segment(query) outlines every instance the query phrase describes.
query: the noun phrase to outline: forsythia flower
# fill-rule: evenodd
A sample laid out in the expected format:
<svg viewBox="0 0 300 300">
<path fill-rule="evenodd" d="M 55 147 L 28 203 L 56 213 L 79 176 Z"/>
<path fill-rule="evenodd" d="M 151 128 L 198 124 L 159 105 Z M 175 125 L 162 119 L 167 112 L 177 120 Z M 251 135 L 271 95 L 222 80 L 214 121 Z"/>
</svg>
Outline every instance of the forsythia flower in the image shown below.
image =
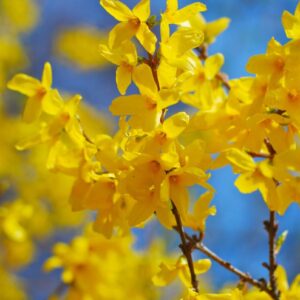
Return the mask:
<svg viewBox="0 0 300 300">
<path fill-rule="evenodd" d="M 300 3 L 298 3 L 298 4 L 295 11 L 295 15 L 292 14 L 285 10 L 282 16 L 282 21 L 285 32 L 288 38 L 293 39 L 300 39 Z"/>
<path fill-rule="evenodd" d="M 154 274 L 155 270 L 155 261 L 160 258 L 156 251 L 160 250 L 154 245 L 151 246 L 147 253 L 139 252 L 134 253 L 131 249 L 131 238 L 125 238 L 115 237 L 109 240 L 98 234 L 93 233 L 89 228 L 84 235 L 74 238 L 70 244 L 58 243 L 54 246 L 53 253 L 54 255 L 45 262 L 44 269 L 50 271 L 57 268 L 62 269 L 61 281 L 67 286 L 67 292 L 66 299 L 110 299 L 114 300 L 121 299 L 125 297 L 132 297 L 135 299 L 158 299 L 158 293 L 148 282 Z M 124 280 L 124 274 L 126 274 L 126 280 Z"/>
<path fill-rule="evenodd" d="M 67 29 L 60 32 L 56 38 L 55 43 L 55 49 L 60 57 L 64 58 L 71 63 L 84 70 L 96 69 L 105 67 L 106 62 L 103 58 L 99 56 L 98 52 L 98 48 L 99 42 L 106 42 L 106 33 L 100 31 L 95 28 L 86 26 L 81 26 L 79 27 L 72 27 Z"/>
<path fill-rule="evenodd" d="M 186 287 L 190 287 L 191 283 L 189 269 L 187 261 L 185 257 L 180 257 L 175 264 L 170 264 L 160 263 L 160 272 L 152 278 L 154 284 L 160 286 L 164 286 L 175 280 L 178 276 Z M 211 265 L 211 261 L 208 259 L 203 259 L 194 262 L 195 274 L 202 274 L 206 272 L 210 269 Z"/>
<path fill-rule="evenodd" d="M 28 97 L 23 114 L 23 118 L 25 122 L 32 122 L 38 119 L 42 111 L 43 111 L 51 115 L 56 114 L 57 110 L 57 101 L 55 95 L 54 90 L 51 89 L 52 81 L 52 71 L 50 63 L 46 63 L 43 72 L 41 81 L 34 78 L 25 74 L 18 74 L 8 83 L 8 87 L 13 90 L 20 92 Z"/>
<path fill-rule="evenodd" d="M 156 37 L 151 31 L 148 26 L 146 22 L 150 15 L 150 0 L 142 0 L 134 7 L 132 11 L 124 4 L 117 0 L 100 0 L 101 6 L 121 23 L 117 24 L 111 31 L 109 35 L 109 44 L 110 48 L 114 48 L 120 46 L 124 41 L 129 40 L 134 36 L 135 36 L 146 50 L 151 54 L 153 54 L 155 50 L 156 41 L 157 41 Z"/>
<path fill-rule="evenodd" d="M 121 44 L 119 48 L 110 49 L 105 44 L 100 44 L 99 48 L 100 50 L 100 54 L 105 58 L 118 66 L 116 70 L 116 81 L 119 92 L 123 95 L 127 92 L 126 91 L 132 80 L 132 75 L 138 59 L 135 45 L 131 41 L 126 41 Z"/>
</svg>

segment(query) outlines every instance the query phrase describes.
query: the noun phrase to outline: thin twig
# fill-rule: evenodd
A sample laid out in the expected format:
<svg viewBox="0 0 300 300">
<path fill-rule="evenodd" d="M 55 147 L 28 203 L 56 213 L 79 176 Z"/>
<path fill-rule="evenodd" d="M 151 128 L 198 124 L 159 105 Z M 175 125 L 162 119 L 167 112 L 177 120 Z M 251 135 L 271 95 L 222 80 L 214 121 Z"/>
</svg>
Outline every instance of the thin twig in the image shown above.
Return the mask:
<svg viewBox="0 0 300 300">
<path fill-rule="evenodd" d="M 146 62 L 151 68 L 154 80 L 156 84 L 158 91 L 160 90 L 160 86 L 158 77 L 157 70 L 159 64 L 159 60 L 157 56 L 158 55 L 154 55 L 154 56 L 149 53 L 148 54 L 148 60 Z"/>
<path fill-rule="evenodd" d="M 270 211 L 269 217 L 269 221 L 264 221 L 264 226 L 266 231 L 267 231 L 269 239 L 269 263 L 263 263 L 263 266 L 266 267 L 269 273 L 269 283 L 272 294 L 272 298 L 275 300 L 279 300 L 280 295 L 278 290 L 277 285 L 275 274 L 276 268 L 277 268 L 276 257 L 275 246 L 276 248 L 276 240 L 275 242 L 277 232 L 278 230 L 278 225 L 276 221 L 276 216 L 274 211 Z"/>
<path fill-rule="evenodd" d="M 184 256 L 186 257 L 190 273 L 191 278 L 191 282 L 193 289 L 197 292 L 199 292 L 198 287 L 198 283 L 195 272 L 194 267 L 192 256 L 193 247 L 188 243 L 186 239 L 186 235 L 184 231 L 180 215 L 175 205 L 172 200 L 172 212 L 175 218 L 177 226 L 176 225 L 175 230 L 179 233 L 181 241 L 181 243 L 179 246 Z"/>
<path fill-rule="evenodd" d="M 202 244 L 197 244 L 195 248 L 206 255 L 229 271 L 237 275 L 243 282 L 247 282 L 261 290 L 266 291 L 267 287 L 266 288 L 266 283 L 262 280 L 260 281 L 255 279 L 250 275 L 249 274 L 242 271 L 235 267 L 230 263 L 224 260 L 217 255 L 205 246 Z"/>
<path fill-rule="evenodd" d="M 256 157 L 265 158 L 270 158 L 271 160 L 271 156 L 270 154 L 258 153 L 250 151 L 245 151 L 252 157 Z"/>
<path fill-rule="evenodd" d="M 192 245 L 193 248 L 203 253 L 229 271 L 233 273 L 239 277 L 242 282 L 246 282 L 252 285 L 265 292 L 273 298 L 275 299 L 271 290 L 271 289 L 268 288 L 266 280 L 262 278 L 262 279 L 259 280 L 255 279 L 249 274 L 245 272 L 240 270 L 229 262 L 223 259 L 216 254 L 202 243 L 202 238 L 197 238 L 194 236 L 192 237 L 186 234 L 185 233 L 186 239 L 188 239 Z"/>
</svg>

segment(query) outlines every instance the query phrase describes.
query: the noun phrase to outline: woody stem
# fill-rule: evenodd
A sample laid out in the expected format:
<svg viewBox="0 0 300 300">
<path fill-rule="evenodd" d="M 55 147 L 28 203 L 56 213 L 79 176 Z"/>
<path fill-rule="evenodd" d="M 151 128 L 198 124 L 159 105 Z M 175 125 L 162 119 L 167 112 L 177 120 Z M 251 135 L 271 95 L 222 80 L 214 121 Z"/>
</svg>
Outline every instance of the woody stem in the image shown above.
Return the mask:
<svg viewBox="0 0 300 300">
<path fill-rule="evenodd" d="M 179 246 L 183 254 L 187 260 L 188 265 L 191 278 L 191 282 L 193 289 L 197 292 L 199 292 L 198 285 L 198 283 L 195 272 L 194 267 L 192 255 L 193 247 L 191 247 L 191 244 L 187 241 L 185 233 L 183 227 L 180 215 L 175 205 L 172 200 L 172 212 L 175 218 L 176 222 L 176 227 L 174 228 L 179 234 L 181 240 L 181 244 Z"/>
</svg>

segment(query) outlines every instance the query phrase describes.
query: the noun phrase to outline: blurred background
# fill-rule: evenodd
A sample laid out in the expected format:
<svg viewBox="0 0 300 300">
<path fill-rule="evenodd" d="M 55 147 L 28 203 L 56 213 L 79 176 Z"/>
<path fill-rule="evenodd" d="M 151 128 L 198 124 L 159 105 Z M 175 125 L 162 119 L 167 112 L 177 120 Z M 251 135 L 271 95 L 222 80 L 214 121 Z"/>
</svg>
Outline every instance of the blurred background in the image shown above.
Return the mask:
<svg viewBox="0 0 300 300">
<path fill-rule="evenodd" d="M 115 67 L 107 64 L 98 56 L 97 45 L 101 40 L 105 40 L 105 33 L 115 24 L 115 20 L 102 9 L 97 0 L 37 0 L 39 14 L 36 25 L 30 32 L 19 34 L 28 57 L 28 63 L 21 70 L 39 78 L 45 61 L 52 62 L 54 78 L 54 86 L 61 90 L 82 95 L 85 101 L 104 114 L 109 116 L 108 105 L 118 94 L 115 83 Z M 241 195 L 233 185 L 235 178 L 229 167 L 214 172 L 210 181 L 217 191 L 213 204 L 217 206 L 217 217 L 209 218 L 207 225 L 206 244 L 222 257 L 230 261 L 238 267 L 249 272 L 258 278 L 267 275 L 261 264 L 268 256 L 267 237 L 262 225 L 263 220 L 268 218 L 268 211 L 259 194 Z M 223 70 L 231 78 L 249 76 L 245 69 L 248 58 L 252 55 L 265 52 L 268 41 L 273 35 L 280 43 L 285 43 L 286 39 L 281 23 L 281 15 L 284 10 L 294 11 L 298 0 L 208 0 L 204 2 L 209 10 L 203 14 L 208 21 L 228 16 L 231 20 L 229 28 L 221 35 L 209 50 L 209 54 L 220 52 L 225 55 L 225 64 Z M 42 285 L 46 278 L 41 269 L 42 262 L 49 256 L 49 245 L 58 240 L 69 240 L 74 234 L 75 230 L 64 230 L 40 245 L 40 250 L 30 268 L 20 272 L 20 276 L 26 279 L 30 299 L 37 300 L 45 299 L 57 285 L 58 279 L 57 274 L 47 275 L 50 279 L 47 285 Z M 291 280 L 300 271 L 300 207 L 293 203 L 284 217 L 280 217 L 280 233 L 287 228 L 289 229 L 288 237 L 279 256 L 279 262 L 286 267 Z M 156 223 L 151 223 L 144 229 L 133 230 L 137 237 L 136 247 L 140 249 L 148 245 L 151 240 L 162 234 L 169 241 L 169 251 L 176 251 L 178 243 L 177 237 L 174 233 L 164 231 L 162 227 Z M 208 275 L 212 286 L 217 289 L 229 282 L 236 282 L 236 277 L 214 264 Z M 152 14 L 156 14 L 164 9 L 164 1 L 152 0 Z M 131 8 L 137 1 L 124 0 Z M 181 7 L 194 1 L 180 0 Z M 1 24 L 0 32 L 6 31 L 5 24 Z M 75 63 L 77 59 L 82 59 L 82 66 Z M 87 50 L 90 55 L 83 57 Z M 87 35 L 86 28 L 91 34 Z"/>
</svg>

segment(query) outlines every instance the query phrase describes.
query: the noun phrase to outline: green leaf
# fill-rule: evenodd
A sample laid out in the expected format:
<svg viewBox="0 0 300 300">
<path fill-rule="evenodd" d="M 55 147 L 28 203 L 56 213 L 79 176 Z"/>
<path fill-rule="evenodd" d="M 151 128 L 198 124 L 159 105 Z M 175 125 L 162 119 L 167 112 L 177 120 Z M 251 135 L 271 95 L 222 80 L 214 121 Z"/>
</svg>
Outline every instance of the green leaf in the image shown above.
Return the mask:
<svg viewBox="0 0 300 300">
<path fill-rule="evenodd" d="M 277 239 L 275 243 L 275 253 L 276 255 L 280 252 L 281 248 L 285 241 L 287 237 L 288 233 L 288 232 L 286 229 L 285 231 L 281 233 L 281 234 Z"/>
</svg>

